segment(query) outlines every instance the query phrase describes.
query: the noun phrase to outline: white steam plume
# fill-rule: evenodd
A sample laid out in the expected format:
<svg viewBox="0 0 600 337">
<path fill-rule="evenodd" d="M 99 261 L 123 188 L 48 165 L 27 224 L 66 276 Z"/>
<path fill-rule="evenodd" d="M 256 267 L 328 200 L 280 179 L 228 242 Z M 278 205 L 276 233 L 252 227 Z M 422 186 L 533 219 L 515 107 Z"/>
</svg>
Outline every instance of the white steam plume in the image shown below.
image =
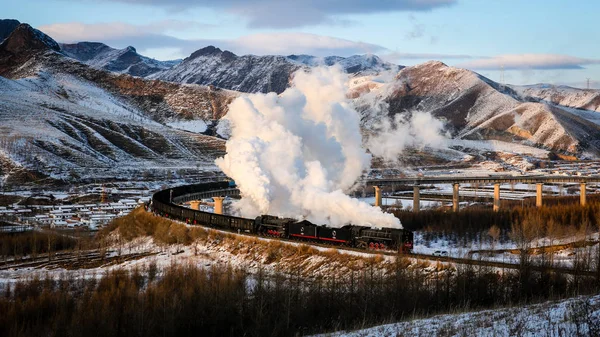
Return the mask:
<svg viewBox="0 0 600 337">
<path fill-rule="evenodd" d="M 397 113 L 390 119 L 390 106 L 388 99 L 394 96 L 399 89 L 404 84 L 401 80 L 397 80 L 395 74 L 391 72 L 385 72 L 373 77 L 364 77 L 349 82 L 349 96 L 356 97 L 355 104 L 364 116 L 365 125 L 363 125 L 367 135 L 365 145 L 374 156 L 390 162 L 397 162 L 399 157 L 406 148 L 415 148 L 422 149 L 426 147 L 437 149 L 445 149 L 449 146 L 447 140 L 449 135 L 444 132 L 445 126 L 444 122 L 434 117 L 430 112 L 415 110 Z"/>
<path fill-rule="evenodd" d="M 427 112 L 413 111 L 403 115 L 399 114 L 395 115 L 393 120 L 385 118 L 375 125 L 373 130 L 374 134 L 367 141 L 367 146 L 373 155 L 389 161 L 397 161 L 402 151 L 408 147 L 419 148 L 429 147 L 434 148 L 445 148 L 447 139 L 443 134 L 444 124 L 441 120 L 434 118 L 431 113 Z"/>
<path fill-rule="evenodd" d="M 235 180 L 243 196 L 238 205 L 242 215 L 270 214 L 287 217 L 305 218 L 318 224 L 326 223 L 337 227 L 345 224 L 368 225 L 383 227 L 401 227 L 399 220 L 391 214 L 383 213 L 379 208 L 349 197 L 343 192 L 351 187 L 370 164 L 371 157 L 363 149 L 359 123 L 359 116 L 352 104 L 346 97 L 346 76 L 338 67 L 314 68 L 310 73 L 296 72 L 291 87 L 278 96 L 274 94 L 253 94 L 238 98 L 231 103 L 227 117 L 231 125 L 231 136 L 226 144 L 227 154 L 215 161 L 222 171 Z"/>
</svg>

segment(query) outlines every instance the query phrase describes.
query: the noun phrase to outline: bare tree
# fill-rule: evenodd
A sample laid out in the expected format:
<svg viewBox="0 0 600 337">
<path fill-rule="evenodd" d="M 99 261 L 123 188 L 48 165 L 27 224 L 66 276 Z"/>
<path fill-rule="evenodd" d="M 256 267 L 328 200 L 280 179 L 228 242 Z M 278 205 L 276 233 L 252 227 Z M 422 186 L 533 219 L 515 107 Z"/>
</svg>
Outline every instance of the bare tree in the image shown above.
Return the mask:
<svg viewBox="0 0 600 337">
<path fill-rule="evenodd" d="M 495 244 L 497 241 L 500 235 L 500 229 L 498 226 L 494 225 L 493 226 L 489 228 L 488 233 L 488 237 L 489 235 L 492 239 L 491 244 L 491 249 L 494 250 L 495 246 Z"/>
</svg>

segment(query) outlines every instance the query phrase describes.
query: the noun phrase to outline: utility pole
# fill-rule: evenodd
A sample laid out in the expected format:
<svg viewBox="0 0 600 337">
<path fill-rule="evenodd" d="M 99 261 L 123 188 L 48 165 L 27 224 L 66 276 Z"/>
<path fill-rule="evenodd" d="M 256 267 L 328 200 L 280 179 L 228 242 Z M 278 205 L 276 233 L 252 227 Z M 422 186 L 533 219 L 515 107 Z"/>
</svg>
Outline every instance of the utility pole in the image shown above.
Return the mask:
<svg viewBox="0 0 600 337">
<path fill-rule="evenodd" d="M 587 89 L 590 89 L 590 78 L 587 78 Z"/>
</svg>

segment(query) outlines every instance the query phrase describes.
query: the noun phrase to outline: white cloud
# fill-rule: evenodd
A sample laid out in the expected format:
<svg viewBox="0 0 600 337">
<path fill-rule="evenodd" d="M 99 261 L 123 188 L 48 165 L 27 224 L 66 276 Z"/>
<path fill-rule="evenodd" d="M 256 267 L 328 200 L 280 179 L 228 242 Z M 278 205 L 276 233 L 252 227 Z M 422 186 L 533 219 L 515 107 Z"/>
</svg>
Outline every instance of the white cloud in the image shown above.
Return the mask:
<svg viewBox="0 0 600 337">
<path fill-rule="evenodd" d="M 205 0 L 201 1 L 195 0 L 103 0 L 107 2 L 117 2 L 138 5 L 143 5 L 164 7 L 173 10 L 184 10 L 190 8 L 208 8 L 218 10 L 224 10 L 246 19 L 249 26 L 254 27 L 288 28 L 319 24 L 336 24 L 348 22 L 335 17 L 341 15 L 383 13 L 405 11 L 426 11 L 455 4 L 459 0 L 389 0 L 383 1 L 361 0 L 256 0 L 252 1 L 244 0 Z"/>
<path fill-rule="evenodd" d="M 568 69 L 582 69 L 584 65 L 596 64 L 600 64 L 600 59 L 586 59 L 567 55 L 553 54 L 507 54 L 505 55 L 500 55 L 488 58 L 482 58 L 462 63 L 457 65 L 459 67 L 477 70 L 498 70 L 503 68 L 507 70 L 517 70 L 534 69 L 545 70 Z"/>
<path fill-rule="evenodd" d="M 130 45 L 149 56 L 164 59 L 165 55 L 171 55 L 176 58 L 187 57 L 194 51 L 209 45 L 214 45 L 222 49 L 228 50 L 238 54 L 255 54 L 259 55 L 274 54 L 284 55 L 295 54 L 308 54 L 318 56 L 336 55 L 343 56 L 387 51 L 384 47 L 372 44 L 313 34 L 285 32 L 253 34 L 231 39 L 181 39 L 166 34 L 170 31 L 195 27 L 202 24 L 194 22 L 188 22 L 168 20 L 144 25 L 135 25 L 119 22 L 92 24 L 88 24 L 76 22 L 47 25 L 38 28 L 58 41 L 66 43 L 89 41 L 95 41 L 102 42 L 116 48 L 123 48 Z"/>
<path fill-rule="evenodd" d="M 263 33 L 261 34 L 254 34 L 241 37 L 234 40 L 226 41 L 230 48 L 239 51 L 240 53 L 269 54 L 280 54 L 284 55 L 295 54 L 309 54 L 318 56 L 343 55 L 370 53 L 385 50 L 385 48 L 377 45 L 332 37 L 305 33 Z"/>
<path fill-rule="evenodd" d="M 165 20 L 143 25 L 136 25 L 120 22 L 99 23 L 95 24 L 88 24 L 77 22 L 49 24 L 37 28 L 58 41 L 67 43 L 85 41 L 103 41 L 117 39 L 125 37 L 137 37 L 155 34 L 161 34 L 171 30 L 183 30 L 196 27 L 209 27 L 210 25 L 203 24 L 195 22 L 174 20 Z"/>
<path fill-rule="evenodd" d="M 435 60 L 458 59 L 469 59 L 473 57 L 471 55 L 459 54 L 428 53 L 419 53 L 397 52 L 392 52 L 390 53 L 382 54 L 381 58 L 387 61 L 402 64 L 402 60 Z"/>
</svg>

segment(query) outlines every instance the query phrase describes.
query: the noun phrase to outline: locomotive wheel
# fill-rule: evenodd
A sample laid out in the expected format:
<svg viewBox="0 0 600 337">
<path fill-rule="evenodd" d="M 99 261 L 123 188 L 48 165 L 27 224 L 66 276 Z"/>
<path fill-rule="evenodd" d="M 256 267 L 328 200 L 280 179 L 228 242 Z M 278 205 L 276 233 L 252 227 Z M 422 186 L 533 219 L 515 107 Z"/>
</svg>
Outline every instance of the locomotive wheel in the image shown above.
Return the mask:
<svg viewBox="0 0 600 337">
<path fill-rule="evenodd" d="M 372 242 L 370 243 L 369 244 L 369 249 L 374 250 L 375 248 L 375 246 L 373 242 Z"/>
<path fill-rule="evenodd" d="M 363 249 L 367 249 L 367 247 L 368 247 L 366 242 L 359 242 L 357 245 L 358 248 Z"/>
</svg>

